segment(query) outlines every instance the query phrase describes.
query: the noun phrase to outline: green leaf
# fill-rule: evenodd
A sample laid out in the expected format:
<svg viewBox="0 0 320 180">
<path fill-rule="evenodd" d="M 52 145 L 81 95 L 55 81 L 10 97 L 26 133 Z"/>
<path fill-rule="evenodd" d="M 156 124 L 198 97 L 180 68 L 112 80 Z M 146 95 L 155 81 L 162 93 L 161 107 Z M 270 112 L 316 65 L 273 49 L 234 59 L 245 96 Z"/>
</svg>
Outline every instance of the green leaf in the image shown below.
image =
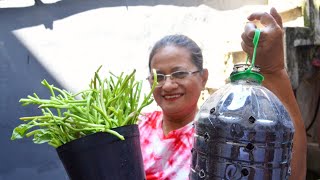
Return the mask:
<svg viewBox="0 0 320 180">
<path fill-rule="evenodd" d="M 11 138 L 11 140 L 20 139 L 22 139 L 25 135 L 30 126 L 31 125 L 25 124 L 20 124 L 20 125 L 16 127 L 13 131 Z"/>
<path fill-rule="evenodd" d="M 37 144 L 40 144 L 48 142 L 52 140 L 52 138 L 53 138 L 51 133 L 45 130 L 41 130 L 37 131 L 34 135 L 33 142 Z"/>
</svg>

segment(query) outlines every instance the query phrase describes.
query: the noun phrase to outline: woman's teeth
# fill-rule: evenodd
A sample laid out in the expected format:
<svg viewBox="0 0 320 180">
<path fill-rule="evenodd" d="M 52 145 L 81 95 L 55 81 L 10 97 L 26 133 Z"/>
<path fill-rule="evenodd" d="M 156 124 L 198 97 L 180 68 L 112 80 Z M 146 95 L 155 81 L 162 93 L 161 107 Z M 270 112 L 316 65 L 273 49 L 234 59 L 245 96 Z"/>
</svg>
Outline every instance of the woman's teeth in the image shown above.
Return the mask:
<svg viewBox="0 0 320 180">
<path fill-rule="evenodd" d="M 177 98 L 181 96 L 182 95 L 172 95 L 168 96 L 163 96 L 166 98 L 164 99 L 168 99 Z"/>
</svg>

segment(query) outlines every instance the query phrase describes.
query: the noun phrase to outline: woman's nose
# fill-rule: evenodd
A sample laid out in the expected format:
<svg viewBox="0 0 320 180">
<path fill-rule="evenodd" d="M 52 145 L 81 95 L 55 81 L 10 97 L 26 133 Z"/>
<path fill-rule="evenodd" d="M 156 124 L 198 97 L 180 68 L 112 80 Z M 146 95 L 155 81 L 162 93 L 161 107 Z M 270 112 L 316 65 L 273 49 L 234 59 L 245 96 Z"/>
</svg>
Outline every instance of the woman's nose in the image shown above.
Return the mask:
<svg viewBox="0 0 320 180">
<path fill-rule="evenodd" d="M 168 78 L 166 78 L 163 85 L 162 84 L 162 89 L 166 91 L 168 91 L 172 89 L 174 89 L 178 87 L 178 84 L 174 81 L 176 80 L 172 80 L 169 76 Z"/>
</svg>

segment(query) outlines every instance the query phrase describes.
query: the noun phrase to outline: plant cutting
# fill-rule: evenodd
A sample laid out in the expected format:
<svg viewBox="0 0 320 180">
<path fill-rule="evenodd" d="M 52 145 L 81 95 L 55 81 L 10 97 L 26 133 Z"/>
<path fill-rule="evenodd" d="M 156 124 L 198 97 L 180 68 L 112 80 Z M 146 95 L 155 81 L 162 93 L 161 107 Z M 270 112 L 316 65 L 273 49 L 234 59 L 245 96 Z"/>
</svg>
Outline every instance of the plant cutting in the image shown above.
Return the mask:
<svg viewBox="0 0 320 180">
<path fill-rule="evenodd" d="M 141 100 L 142 85 L 142 81 L 136 81 L 135 76 L 135 70 L 126 76 L 123 72 L 117 76 L 111 72 L 107 78 L 102 79 L 99 74 L 102 65 L 94 74 L 88 89 L 75 94 L 51 85 L 45 79 L 40 83 L 50 91 L 50 98 L 41 98 L 35 93 L 19 100 L 23 106 L 33 105 L 37 105 L 42 114 L 28 117 L 22 117 L 19 119 L 25 122 L 16 127 L 13 131 L 11 139 L 14 140 L 26 137 L 33 137 L 33 142 L 37 144 L 46 143 L 56 148 L 59 156 L 71 180 L 72 179 L 106 179 L 113 174 L 120 179 L 127 178 L 132 179 L 136 178 L 140 179 L 144 175 L 137 123 L 141 110 L 154 101 L 151 97 L 157 81 L 155 80 L 149 93 L 144 95 Z M 117 168 L 121 168 L 125 167 L 123 161 L 129 163 L 127 168 L 130 171 L 136 167 L 139 175 L 128 172 L 121 171 L 115 172 Z M 153 71 L 155 79 L 157 73 Z M 117 161 L 116 163 L 110 161 L 112 160 Z"/>
</svg>

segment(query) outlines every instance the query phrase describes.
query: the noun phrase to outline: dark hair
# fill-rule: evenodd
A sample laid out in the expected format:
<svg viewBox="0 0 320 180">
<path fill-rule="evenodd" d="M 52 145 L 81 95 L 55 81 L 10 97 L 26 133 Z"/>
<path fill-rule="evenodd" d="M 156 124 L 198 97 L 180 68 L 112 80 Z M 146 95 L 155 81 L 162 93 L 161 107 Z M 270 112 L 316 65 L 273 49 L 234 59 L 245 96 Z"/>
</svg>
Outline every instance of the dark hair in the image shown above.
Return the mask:
<svg viewBox="0 0 320 180">
<path fill-rule="evenodd" d="M 169 45 L 185 48 L 190 52 L 191 56 L 192 63 L 201 71 L 203 70 L 203 59 L 202 52 L 200 48 L 193 40 L 188 37 L 184 35 L 180 35 L 176 34 L 177 35 L 169 35 L 164 37 L 155 43 L 149 56 L 149 71 L 151 71 L 151 60 L 153 57 L 158 51 L 159 50 L 167 46 L 171 46 Z"/>
</svg>

